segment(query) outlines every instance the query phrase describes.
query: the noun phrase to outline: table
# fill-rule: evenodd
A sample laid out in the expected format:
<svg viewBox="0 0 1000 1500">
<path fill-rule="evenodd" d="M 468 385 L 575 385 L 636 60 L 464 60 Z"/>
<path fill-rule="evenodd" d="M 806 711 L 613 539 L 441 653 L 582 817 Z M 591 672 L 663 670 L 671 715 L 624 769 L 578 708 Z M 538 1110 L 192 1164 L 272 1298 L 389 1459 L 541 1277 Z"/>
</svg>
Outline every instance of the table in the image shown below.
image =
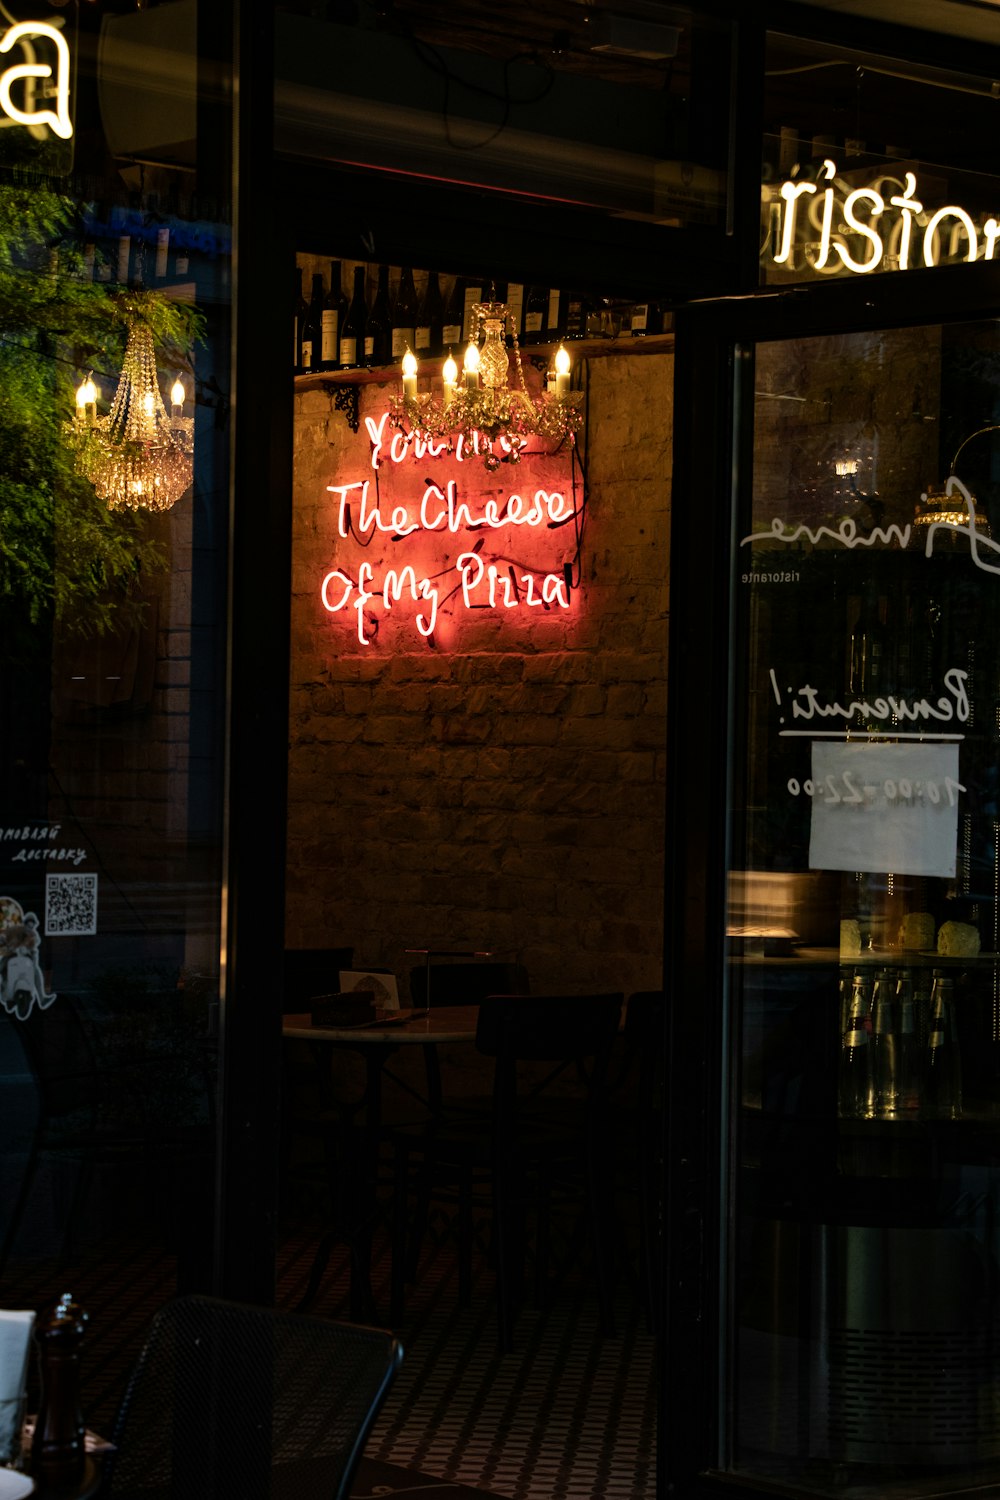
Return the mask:
<svg viewBox="0 0 1000 1500">
<path fill-rule="evenodd" d="M 389 1058 L 398 1047 L 420 1046 L 432 1053 L 439 1044 L 472 1044 L 475 1040 L 479 1005 L 438 1007 L 421 1012 L 400 1012 L 399 1019 L 389 1019 L 357 1025 L 312 1025 L 309 1014 L 289 1014 L 283 1018 L 282 1037 L 310 1042 L 315 1047 L 335 1046 L 359 1051 L 364 1057 L 366 1081 L 363 1101 L 366 1145 L 361 1159 L 362 1173 L 357 1195 L 357 1227 L 348 1237 L 351 1248 L 351 1317 L 359 1321 L 379 1321 L 370 1282 L 371 1231 L 375 1220 L 375 1173 L 382 1116 L 382 1075 Z M 317 1293 L 333 1245 L 342 1235 L 334 1229 L 320 1242 L 299 1310 L 307 1308 Z M 440 1108 L 440 1081 L 436 1066 L 428 1066 L 429 1091 L 428 1109 Z"/>
</svg>

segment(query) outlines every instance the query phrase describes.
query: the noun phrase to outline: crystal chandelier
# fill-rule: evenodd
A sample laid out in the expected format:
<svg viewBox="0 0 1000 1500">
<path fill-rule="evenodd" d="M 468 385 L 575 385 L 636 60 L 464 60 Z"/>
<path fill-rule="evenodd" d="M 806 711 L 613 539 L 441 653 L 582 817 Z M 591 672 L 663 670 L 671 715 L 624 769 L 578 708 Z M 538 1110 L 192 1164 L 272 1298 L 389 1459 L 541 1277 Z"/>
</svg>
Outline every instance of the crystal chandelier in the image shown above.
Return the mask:
<svg viewBox="0 0 1000 1500">
<path fill-rule="evenodd" d="M 573 441 L 583 422 L 578 393 L 569 391 L 570 356 L 562 345 L 556 353 L 547 391 L 535 397 L 528 393 L 516 331 L 511 322 L 511 336 L 516 365 L 516 385 L 509 382 L 510 357 L 505 343 L 510 310 L 505 303 L 493 300 L 472 305 L 476 325 L 464 356 L 462 377 L 450 351 L 442 369 L 442 395 L 417 394 L 418 362 L 409 349 L 402 360 L 403 394 L 391 402 L 390 415 L 396 427 L 429 444 L 444 443 L 481 454 L 487 470 L 496 470 L 502 462 L 516 463 L 532 437 L 554 442 Z"/>
<path fill-rule="evenodd" d="M 76 469 L 92 484 L 98 497 L 106 501 L 109 509 L 120 508 L 165 511 L 174 505 L 191 485 L 193 468 L 193 418 L 184 416 L 185 389 L 181 381 L 176 379 L 171 391 L 171 408 L 168 414 L 159 390 L 151 328 L 134 315 L 129 321 L 124 361 L 114 398 L 107 416 L 97 416 L 98 390 L 90 374 L 77 390 L 75 419 L 66 425 L 66 435 L 76 454 Z"/>
</svg>

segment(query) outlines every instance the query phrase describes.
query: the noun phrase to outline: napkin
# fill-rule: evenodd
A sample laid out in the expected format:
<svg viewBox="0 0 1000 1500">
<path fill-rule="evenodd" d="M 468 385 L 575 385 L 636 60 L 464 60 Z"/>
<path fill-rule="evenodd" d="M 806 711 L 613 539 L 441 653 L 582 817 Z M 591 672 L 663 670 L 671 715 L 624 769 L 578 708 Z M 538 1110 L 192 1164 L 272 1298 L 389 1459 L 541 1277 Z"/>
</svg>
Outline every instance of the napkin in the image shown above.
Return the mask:
<svg viewBox="0 0 1000 1500">
<path fill-rule="evenodd" d="M 29 1352 L 35 1317 L 34 1311 L 10 1310 L 0 1309 L 0 1463 L 10 1463 L 18 1458 L 27 1382 Z"/>
</svg>

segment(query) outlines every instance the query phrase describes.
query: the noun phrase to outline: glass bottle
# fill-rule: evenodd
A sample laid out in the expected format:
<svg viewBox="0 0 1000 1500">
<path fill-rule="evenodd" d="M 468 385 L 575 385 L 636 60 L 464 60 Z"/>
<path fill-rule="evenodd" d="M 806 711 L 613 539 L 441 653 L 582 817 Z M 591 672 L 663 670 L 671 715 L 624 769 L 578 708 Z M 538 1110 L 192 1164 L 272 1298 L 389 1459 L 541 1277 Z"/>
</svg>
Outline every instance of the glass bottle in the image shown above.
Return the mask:
<svg viewBox="0 0 1000 1500">
<path fill-rule="evenodd" d="M 81 1476 L 85 1457 L 85 1428 L 80 1405 L 80 1349 L 86 1331 L 87 1315 L 69 1295 L 64 1293 L 48 1318 L 40 1322 L 35 1334 L 38 1347 L 41 1394 L 31 1453 L 32 1469 L 46 1487 L 72 1486 Z"/>
<path fill-rule="evenodd" d="M 913 983 L 909 974 L 905 972 L 898 978 L 896 999 L 899 1030 L 897 1062 L 898 1084 L 896 1109 L 900 1116 L 915 1116 L 920 1109 L 920 1068 Z"/>
<path fill-rule="evenodd" d="M 936 970 L 932 987 L 929 1027 L 924 1077 L 924 1115 L 932 1119 L 958 1119 L 962 1113 L 962 1072 L 956 1023 L 953 980 L 941 970 Z"/>
<path fill-rule="evenodd" d="M 364 362 L 375 367 L 390 363 L 392 333 L 389 294 L 389 266 L 384 264 L 379 266 L 377 288 L 368 316 L 364 337 Z"/>
<path fill-rule="evenodd" d="M 414 353 L 420 358 L 438 357 L 442 352 L 443 326 L 443 304 L 438 272 L 432 270 L 428 275 L 427 283 L 415 331 L 415 346 Z"/>
<path fill-rule="evenodd" d="M 462 336 L 464 305 L 464 283 L 461 277 L 456 277 L 451 287 L 443 315 L 442 334 L 442 351 L 460 351 L 462 346 Z"/>
<path fill-rule="evenodd" d="M 838 1083 L 839 1114 L 844 1118 L 871 1118 L 874 1113 L 874 1076 L 870 1041 L 871 1021 L 867 984 L 863 974 L 854 977 L 847 1029 L 843 1034 Z"/>
<path fill-rule="evenodd" d="M 302 369 L 302 352 L 301 348 L 302 336 L 308 312 L 308 306 L 303 295 L 302 283 L 303 273 L 302 268 L 296 268 L 295 277 L 293 352 L 293 369 L 295 373 L 300 373 Z"/>
<path fill-rule="evenodd" d="M 546 288 L 538 286 L 531 286 L 528 291 L 527 299 L 525 304 L 523 342 L 529 346 L 544 342 L 548 304 Z"/>
<path fill-rule="evenodd" d="M 357 368 L 363 354 L 367 315 L 365 288 L 366 267 L 362 264 L 355 267 L 353 293 L 340 331 L 339 348 L 339 364 L 342 369 Z"/>
<path fill-rule="evenodd" d="M 894 988 L 890 972 L 884 969 L 875 981 L 873 1005 L 872 1059 L 876 1114 L 881 1118 L 892 1117 L 897 1113 L 899 1093 L 899 1076 L 898 1041 Z"/>
<path fill-rule="evenodd" d="M 317 273 L 312 276 L 312 294 L 302 326 L 300 345 L 301 370 L 306 373 L 315 369 L 320 356 L 322 332 L 322 316 L 324 297 L 323 278 L 321 273 Z"/>
<path fill-rule="evenodd" d="M 330 262 L 330 287 L 323 305 L 321 325 L 321 352 L 319 366 L 321 370 L 332 370 L 338 368 L 339 360 L 340 330 L 347 308 L 347 302 L 342 289 L 341 261 L 335 260 Z"/>
<path fill-rule="evenodd" d="M 412 269 L 408 267 L 402 267 L 392 314 L 391 337 L 391 357 L 394 362 L 402 359 L 407 350 L 414 352 L 416 341 L 417 305 Z"/>
</svg>

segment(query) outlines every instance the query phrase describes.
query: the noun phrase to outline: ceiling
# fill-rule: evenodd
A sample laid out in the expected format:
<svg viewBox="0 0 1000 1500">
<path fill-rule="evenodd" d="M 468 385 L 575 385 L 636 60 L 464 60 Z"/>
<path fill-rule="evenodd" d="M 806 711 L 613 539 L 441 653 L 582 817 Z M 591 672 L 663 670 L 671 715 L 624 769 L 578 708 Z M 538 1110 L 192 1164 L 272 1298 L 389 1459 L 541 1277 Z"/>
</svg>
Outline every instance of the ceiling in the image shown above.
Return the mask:
<svg viewBox="0 0 1000 1500">
<path fill-rule="evenodd" d="M 937 32 L 968 40 L 1000 45 L 1000 0 L 793 0 L 793 2 L 810 8 Z"/>
</svg>

